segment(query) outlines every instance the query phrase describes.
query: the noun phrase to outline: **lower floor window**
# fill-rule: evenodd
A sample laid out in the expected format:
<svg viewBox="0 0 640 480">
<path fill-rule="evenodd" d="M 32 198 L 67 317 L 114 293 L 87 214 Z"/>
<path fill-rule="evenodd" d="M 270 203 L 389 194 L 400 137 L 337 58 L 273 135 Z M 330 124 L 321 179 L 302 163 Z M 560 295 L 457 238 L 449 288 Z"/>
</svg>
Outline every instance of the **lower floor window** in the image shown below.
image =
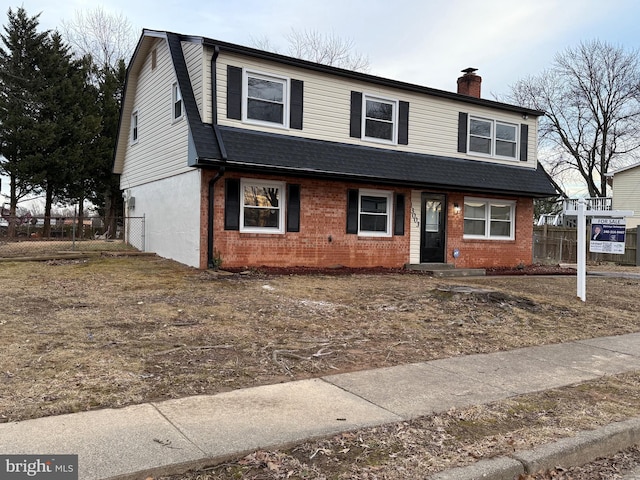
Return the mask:
<svg viewBox="0 0 640 480">
<path fill-rule="evenodd" d="M 464 205 L 464 237 L 469 238 L 502 239 L 514 239 L 514 234 L 515 202 L 496 200 L 472 198 L 465 198 Z"/>
<path fill-rule="evenodd" d="M 374 236 L 391 236 L 392 193 L 390 192 L 371 190 L 359 190 L 359 227 L 358 232 L 361 235 Z"/>
<path fill-rule="evenodd" d="M 241 185 L 240 231 L 247 232 L 280 233 L 284 232 L 284 184 L 279 182 L 269 182 L 254 180 L 242 180 Z"/>
</svg>

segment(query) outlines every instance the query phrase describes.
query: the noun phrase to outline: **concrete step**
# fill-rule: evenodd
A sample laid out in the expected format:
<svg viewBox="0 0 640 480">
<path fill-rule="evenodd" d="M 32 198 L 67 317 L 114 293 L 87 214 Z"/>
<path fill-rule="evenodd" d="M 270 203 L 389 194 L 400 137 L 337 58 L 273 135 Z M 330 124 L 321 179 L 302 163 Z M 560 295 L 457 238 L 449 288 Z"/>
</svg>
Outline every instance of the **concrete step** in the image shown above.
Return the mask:
<svg viewBox="0 0 640 480">
<path fill-rule="evenodd" d="M 421 264 L 409 264 L 405 267 L 410 270 L 420 271 L 435 277 L 456 277 L 479 276 L 485 276 L 486 272 L 485 269 L 457 268 L 451 264 L 437 263 L 439 264 L 427 263 Z"/>
<path fill-rule="evenodd" d="M 452 270 L 456 267 L 452 264 L 444 263 L 421 263 L 419 264 L 406 264 L 405 267 L 411 270 L 419 270 L 421 271 L 426 270 L 430 271 L 441 270 Z"/>
</svg>

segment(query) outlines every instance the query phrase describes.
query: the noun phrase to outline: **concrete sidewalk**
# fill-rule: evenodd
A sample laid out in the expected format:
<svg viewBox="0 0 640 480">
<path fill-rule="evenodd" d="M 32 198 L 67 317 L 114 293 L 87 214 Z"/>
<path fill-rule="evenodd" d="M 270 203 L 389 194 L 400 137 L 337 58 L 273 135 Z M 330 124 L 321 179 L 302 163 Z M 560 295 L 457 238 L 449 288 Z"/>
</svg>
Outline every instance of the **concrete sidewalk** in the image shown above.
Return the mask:
<svg viewBox="0 0 640 480">
<path fill-rule="evenodd" d="M 78 454 L 80 479 L 139 478 L 148 474 L 173 473 L 261 449 L 286 446 L 312 438 L 390 422 L 395 422 L 466 406 L 491 402 L 513 396 L 595 379 L 601 376 L 640 369 L 640 333 L 492 353 L 474 355 L 252 388 L 209 396 L 201 396 L 133 406 L 120 409 L 106 409 L 0 425 L 0 454 Z"/>
</svg>

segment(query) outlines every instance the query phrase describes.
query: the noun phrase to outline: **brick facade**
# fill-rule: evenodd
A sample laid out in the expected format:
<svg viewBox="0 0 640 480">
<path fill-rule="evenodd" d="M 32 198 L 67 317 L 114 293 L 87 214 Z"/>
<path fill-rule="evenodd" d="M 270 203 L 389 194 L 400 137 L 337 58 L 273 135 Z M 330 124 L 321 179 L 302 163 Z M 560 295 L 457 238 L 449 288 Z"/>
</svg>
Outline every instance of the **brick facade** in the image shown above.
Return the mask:
<svg viewBox="0 0 640 480">
<path fill-rule="evenodd" d="M 408 263 L 410 254 L 410 189 L 311 179 L 292 179 L 288 177 L 243 175 L 236 173 L 227 173 L 214 184 L 214 251 L 221 256 L 223 268 L 237 268 L 266 266 L 289 267 L 327 267 L 339 265 L 356 268 L 377 267 L 398 268 Z M 282 234 L 245 233 L 224 229 L 225 178 L 255 178 L 300 184 L 300 232 L 286 232 Z M 463 213 L 453 213 L 453 204 L 464 205 L 464 195 L 459 193 L 448 193 L 446 261 L 459 267 L 476 268 L 502 266 L 515 266 L 521 263 L 530 264 L 532 260 L 533 204 L 531 199 L 523 198 L 517 199 L 515 240 L 500 241 L 490 240 L 471 240 L 463 238 Z M 405 234 L 390 237 L 365 237 L 346 233 L 347 190 L 364 188 L 386 190 L 406 195 Z M 208 184 L 217 172 L 203 170 L 201 221 L 201 268 L 207 268 L 208 222 Z M 459 258 L 454 260 L 453 251 L 456 247 L 460 252 Z"/>
<path fill-rule="evenodd" d="M 529 266 L 533 260 L 533 251 L 532 247 L 533 235 L 533 200 L 529 198 L 506 198 L 506 200 L 516 200 L 515 240 L 487 240 L 463 239 L 464 218 L 462 212 L 457 214 L 453 213 L 453 206 L 456 202 L 461 207 L 464 203 L 464 194 L 449 194 L 448 198 L 449 204 L 447 227 L 447 254 L 446 261 L 453 264 L 457 267 L 468 268 L 514 267 L 522 263 Z M 454 249 L 458 249 L 460 253 L 459 259 L 454 259 L 453 254 Z M 484 198 L 481 195 L 472 195 L 476 198 Z"/>
<path fill-rule="evenodd" d="M 220 180 L 215 184 L 214 235 L 214 250 L 220 254 L 224 267 L 233 268 L 250 266 L 307 267 L 324 267 L 340 265 L 347 267 L 401 267 L 409 261 L 409 209 L 405 214 L 405 235 L 389 237 L 364 237 L 346 233 L 347 190 L 354 188 L 376 188 L 405 194 L 408 198 L 410 190 L 371 185 L 308 179 L 293 179 L 289 177 L 242 175 L 230 172 L 223 178 L 256 178 L 300 184 L 300 232 L 286 232 L 282 234 L 243 233 L 224 229 L 224 181 Z M 202 238 L 206 240 L 207 230 L 208 181 L 216 172 L 203 172 Z M 206 241 L 203 245 L 202 266 L 206 266 Z"/>
</svg>

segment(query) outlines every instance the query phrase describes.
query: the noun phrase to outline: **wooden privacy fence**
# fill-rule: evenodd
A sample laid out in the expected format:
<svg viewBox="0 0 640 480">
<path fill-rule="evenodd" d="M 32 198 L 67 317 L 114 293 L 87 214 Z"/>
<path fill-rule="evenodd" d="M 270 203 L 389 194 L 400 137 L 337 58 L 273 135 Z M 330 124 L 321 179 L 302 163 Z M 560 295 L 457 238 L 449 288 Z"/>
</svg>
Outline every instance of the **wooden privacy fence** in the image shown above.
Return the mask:
<svg viewBox="0 0 640 480">
<path fill-rule="evenodd" d="M 576 228 L 545 226 L 534 227 L 533 244 L 533 255 L 535 263 L 577 263 L 577 232 Z M 587 262 L 611 262 L 623 265 L 640 265 L 640 253 L 638 247 L 638 233 L 639 227 L 632 229 L 626 230 L 626 243 L 624 255 L 593 253 L 589 252 L 587 246 Z"/>
</svg>

